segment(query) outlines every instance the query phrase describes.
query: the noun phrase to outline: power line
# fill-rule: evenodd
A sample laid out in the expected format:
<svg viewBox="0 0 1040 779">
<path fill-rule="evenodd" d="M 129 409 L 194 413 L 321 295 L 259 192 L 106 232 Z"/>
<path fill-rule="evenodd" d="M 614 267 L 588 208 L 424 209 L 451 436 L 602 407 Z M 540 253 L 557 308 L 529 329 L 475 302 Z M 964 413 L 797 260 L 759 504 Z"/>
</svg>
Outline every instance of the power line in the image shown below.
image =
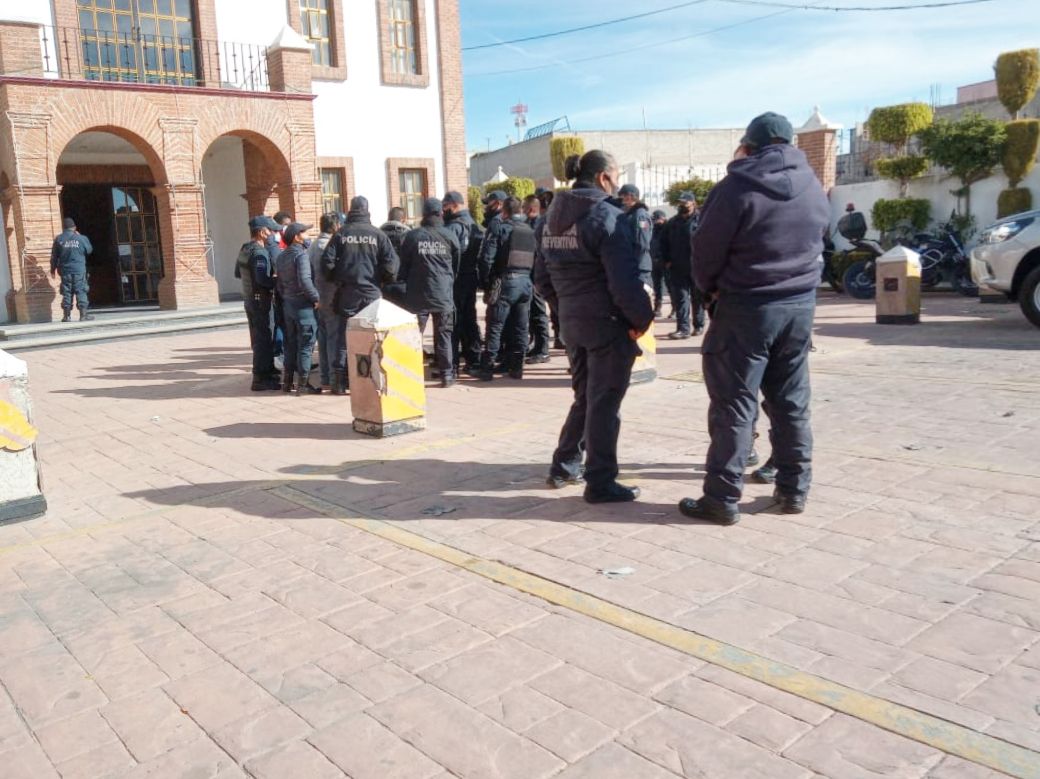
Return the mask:
<svg viewBox="0 0 1040 779">
<path fill-rule="evenodd" d="M 993 2 L 996 0 L 950 0 L 943 2 L 937 2 L 909 5 L 875 6 L 824 6 L 815 4 L 775 2 L 768 0 L 715 0 L 719 2 L 741 5 L 773 7 L 795 10 L 813 10 L 842 12 L 846 11 L 853 12 L 884 12 L 942 8 Z"/>
<path fill-rule="evenodd" d="M 679 9 L 704 3 L 709 0 L 693 0 L 690 2 L 686 2 L 647 12 L 563 30 L 504 41 L 473 46 L 463 47 L 461 51 L 472 51 L 540 40 L 603 27 L 652 16 Z"/>
</svg>

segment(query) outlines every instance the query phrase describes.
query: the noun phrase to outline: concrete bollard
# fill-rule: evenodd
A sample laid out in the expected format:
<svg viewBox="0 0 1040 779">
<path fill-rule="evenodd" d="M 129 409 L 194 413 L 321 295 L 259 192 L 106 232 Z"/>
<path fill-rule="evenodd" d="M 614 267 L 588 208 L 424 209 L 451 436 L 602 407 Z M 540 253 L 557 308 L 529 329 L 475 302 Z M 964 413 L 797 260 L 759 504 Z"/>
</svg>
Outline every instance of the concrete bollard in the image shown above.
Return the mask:
<svg viewBox="0 0 1040 779">
<path fill-rule="evenodd" d="M 27 364 L 0 349 L 0 522 L 34 517 L 46 512 L 47 506 L 42 491 L 42 481 L 35 443 L 38 433 L 31 423 L 32 417 Z"/>
<path fill-rule="evenodd" d="M 919 254 L 903 246 L 896 246 L 876 260 L 876 323 L 881 324 L 917 324 L 920 320 L 921 296 L 921 267 Z"/>
<path fill-rule="evenodd" d="M 347 322 L 348 367 L 353 427 L 356 432 L 377 437 L 391 436 L 426 429 L 426 411 L 422 341 L 415 315 L 384 299 L 372 303 Z"/>
</svg>

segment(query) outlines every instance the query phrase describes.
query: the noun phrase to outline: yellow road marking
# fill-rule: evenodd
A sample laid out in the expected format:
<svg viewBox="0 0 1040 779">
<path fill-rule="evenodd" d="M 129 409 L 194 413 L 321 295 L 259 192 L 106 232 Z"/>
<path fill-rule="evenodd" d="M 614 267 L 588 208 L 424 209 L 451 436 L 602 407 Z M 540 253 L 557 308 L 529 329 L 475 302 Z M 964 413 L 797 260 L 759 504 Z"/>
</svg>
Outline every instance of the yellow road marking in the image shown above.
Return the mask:
<svg viewBox="0 0 1040 779">
<path fill-rule="evenodd" d="M 1040 779 L 1040 753 L 970 729 L 923 712 L 848 687 L 726 643 L 718 641 L 508 565 L 484 559 L 376 518 L 361 516 L 341 506 L 303 493 L 293 487 L 281 486 L 271 490 L 276 495 L 361 530 L 451 564 L 475 574 L 700 659 L 939 750 L 1021 779 Z"/>
</svg>

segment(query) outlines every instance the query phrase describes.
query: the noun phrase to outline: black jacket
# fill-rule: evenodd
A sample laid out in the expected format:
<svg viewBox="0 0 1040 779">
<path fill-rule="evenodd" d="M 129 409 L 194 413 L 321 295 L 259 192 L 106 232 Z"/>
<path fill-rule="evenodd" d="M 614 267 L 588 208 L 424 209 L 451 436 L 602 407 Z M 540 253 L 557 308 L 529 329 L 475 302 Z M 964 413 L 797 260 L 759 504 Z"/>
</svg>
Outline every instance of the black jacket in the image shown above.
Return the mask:
<svg viewBox="0 0 1040 779">
<path fill-rule="evenodd" d="M 625 211 L 622 217 L 628 224 L 629 229 L 634 237 L 636 250 L 638 254 L 640 270 L 644 277 L 645 283 L 650 284 L 652 276 L 651 246 L 653 227 L 649 211 L 644 203 L 639 202 Z"/>
<path fill-rule="evenodd" d="M 352 211 L 347 214 L 347 223 L 329 242 L 323 255 L 323 267 L 328 279 L 335 282 L 338 287 L 333 303 L 334 310 L 342 316 L 352 316 L 369 304 L 381 297 L 380 285 L 394 281 L 399 268 L 399 258 L 386 234 L 372 225 L 368 211 Z"/>
<path fill-rule="evenodd" d="M 86 257 L 94 251 L 90 240 L 72 229 L 64 231 L 55 238 L 52 247 L 50 267 L 52 272 L 58 271 L 62 274 L 86 274 Z"/>
<path fill-rule="evenodd" d="M 754 155 L 729 163 L 727 176 L 713 188 L 703 208 L 700 227 L 692 241 L 697 260 L 693 276 L 698 287 L 706 292 L 786 296 L 809 292 L 819 284 L 823 234 L 829 226 L 830 214 L 829 203 L 820 183 L 802 151 L 790 145 L 769 145 Z"/>
<path fill-rule="evenodd" d="M 256 241 L 251 241 L 243 245 L 240 251 L 248 254 L 248 266 L 240 274 L 244 299 L 248 299 L 265 296 L 269 298 L 275 287 L 275 265 L 271 257 L 267 243 L 262 244 Z"/>
<path fill-rule="evenodd" d="M 492 216 L 485 219 L 485 231 L 476 262 L 479 287 L 487 288 L 490 278 L 490 273 L 504 238 L 504 221 L 501 213 L 497 212 Z"/>
<path fill-rule="evenodd" d="M 292 244 L 281 252 L 277 260 L 277 290 L 284 301 L 299 306 L 319 302 L 320 296 L 312 278 L 311 264 L 307 249 L 301 244 Z"/>
<path fill-rule="evenodd" d="M 454 234 L 459 243 L 461 253 L 459 270 L 456 276 L 456 286 L 464 282 L 476 284 L 478 280 L 477 262 L 484 236 L 484 230 L 476 224 L 468 210 L 463 209 L 455 213 L 445 213 L 444 218 L 445 227 Z"/>
<path fill-rule="evenodd" d="M 451 311 L 454 307 L 454 283 L 460 261 L 460 247 L 455 235 L 445 227 L 441 217 L 425 217 L 421 226 L 408 232 L 402 241 L 400 278 L 405 284 L 405 306 L 414 313 Z"/>
<path fill-rule="evenodd" d="M 652 234 L 650 248 L 651 257 L 654 263 L 659 263 L 663 262 L 663 257 L 661 243 L 662 242 L 667 222 L 655 223 L 652 224 Z"/>
<path fill-rule="evenodd" d="M 382 225 L 379 229 L 387 235 L 395 251 L 399 253 L 404 237 L 411 229 L 408 225 L 398 221 L 388 221 Z"/>
<path fill-rule="evenodd" d="M 620 209 L 608 202 L 606 193 L 580 182 L 572 190 L 559 193 L 551 205 L 545 220 L 537 225 L 535 279 L 539 292 L 558 307 L 563 340 L 569 345 L 590 348 L 602 346 L 619 337 L 627 337 L 628 329 L 645 330 L 653 323 L 653 304 L 644 287 L 634 240 Z"/>
<path fill-rule="evenodd" d="M 691 242 L 692 237 L 698 229 L 699 219 L 696 214 L 685 217 L 680 214 L 676 214 L 665 224 L 661 239 L 660 248 L 663 261 L 668 264 L 673 273 L 690 275 L 692 270 L 693 262 Z"/>
</svg>

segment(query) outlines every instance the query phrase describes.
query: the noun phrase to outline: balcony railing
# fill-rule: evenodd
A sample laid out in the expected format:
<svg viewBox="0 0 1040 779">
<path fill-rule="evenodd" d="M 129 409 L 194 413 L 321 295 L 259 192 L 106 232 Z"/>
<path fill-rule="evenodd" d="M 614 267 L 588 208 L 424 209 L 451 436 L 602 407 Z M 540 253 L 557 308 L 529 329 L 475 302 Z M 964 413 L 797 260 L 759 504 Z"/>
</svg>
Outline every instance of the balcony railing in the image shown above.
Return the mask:
<svg viewBox="0 0 1040 779">
<path fill-rule="evenodd" d="M 260 92 L 269 91 L 267 49 L 262 45 L 148 34 L 139 31 L 120 32 L 45 26 L 40 33 L 45 74 L 64 79 L 192 87 L 202 87 Z"/>
</svg>

